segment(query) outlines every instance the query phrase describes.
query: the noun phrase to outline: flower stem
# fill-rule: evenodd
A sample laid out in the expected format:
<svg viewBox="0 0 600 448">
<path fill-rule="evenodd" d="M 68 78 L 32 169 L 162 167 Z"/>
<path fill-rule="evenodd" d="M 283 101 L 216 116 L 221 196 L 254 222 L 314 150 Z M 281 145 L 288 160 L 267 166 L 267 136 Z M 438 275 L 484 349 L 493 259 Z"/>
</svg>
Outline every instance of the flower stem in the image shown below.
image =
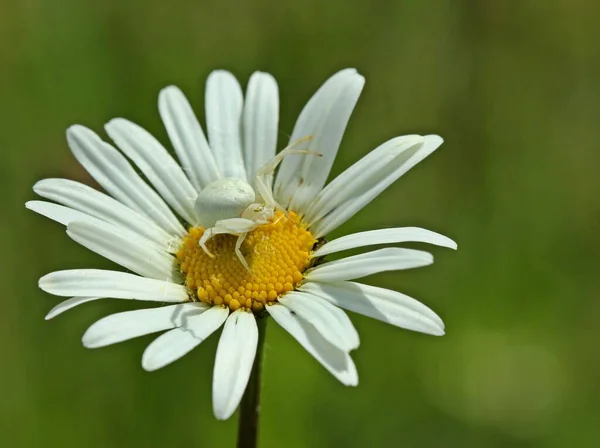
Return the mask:
<svg viewBox="0 0 600 448">
<path fill-rule="evenodd" d="M 238 435 L 237 448 L 257 448 L 260 410 L 261 375 L 262 359 L 262 355 L 265 337 L 267 316 L 257 316 L 258 336 L 258 342 L 256 355 L 248 384 L 243 396 L 240 407 L 238 426 Z"/>
</svg>

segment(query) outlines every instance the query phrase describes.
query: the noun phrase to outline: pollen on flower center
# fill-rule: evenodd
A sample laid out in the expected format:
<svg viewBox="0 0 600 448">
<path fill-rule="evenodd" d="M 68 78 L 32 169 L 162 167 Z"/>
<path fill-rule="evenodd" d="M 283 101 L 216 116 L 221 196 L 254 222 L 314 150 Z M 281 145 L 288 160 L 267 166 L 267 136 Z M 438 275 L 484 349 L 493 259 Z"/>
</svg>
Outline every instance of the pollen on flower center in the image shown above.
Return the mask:
<svg viewBox="0 0 600 448">
<path fill-rule="evenodd" d="M 270 223 L 263 225 L 248 233 L 241 247 L 241 251 L 250 268 L 251 272 L 245 269 L 235 253 L 235 244 L 238 236 L 226 234 L 217 235 L 207 242 L 207 246 L 214 258 L 206 254 L 199 245 L 199 241 L 205 230 L 202 226 L 191 228 L 177 254 L 181 271 L 184 275 L 186 285 L 189 289 L 193 299 L 214 305 L 227 305 L 232 311 L 242 307 L 255 312 L 261 312 L 266 304 L 276 301 L 279 296 L 294 289 L 303 278 L 303 273 L 310 264 L 310 253 L 316 241 L 313 235 L 308 231 L 294 212 L 289 212 L 288 216 L 277 210 Z"/>
</svg>

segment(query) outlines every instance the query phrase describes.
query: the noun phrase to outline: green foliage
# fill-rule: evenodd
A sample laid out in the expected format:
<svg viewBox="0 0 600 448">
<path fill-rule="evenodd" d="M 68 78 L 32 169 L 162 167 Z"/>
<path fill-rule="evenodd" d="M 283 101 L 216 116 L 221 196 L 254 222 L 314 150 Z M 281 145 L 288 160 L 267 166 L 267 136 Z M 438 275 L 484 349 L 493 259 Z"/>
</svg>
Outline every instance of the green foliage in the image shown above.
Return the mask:
<svg viewBox="0 0 600 448">
<path fill-rule="evenodd" d="M 233 446 L 237 421 L 218 422 L 212 417 L 210 390 L 216 340 L 214 336 L 188 356 L 161 371 L 146 374 L 140 367 L 141 354 L 150 337 L 92 351 L 80 346 L 82 332 L 99 317 L 139 305 L 107 300 L 87 304 L 45 323 L 42 317 L 58 300 L 37 290 L 37 278 L 53 270 L 81 267 L 111 267 L 110 263 L 71 242 L 61 226 L 25 210 L 24 202 L 35 197 L 30 186 L 43 177 L 63 177 L 92 182 L 68 151 L 64 135 L 65 127 L 78 122 L 99 131 L 111 117 L 126 116 L 167 141 L 156 107 L 159 88 L 171 83 L 181 86 L 203 117 L 203 84 L 212 68 L 230 68 L 244 83 L 253 70 L 271 71 L 280 83 L 282 147 L 303 104 L 326 77 L 342 67 L 355 66 L 368 80 L 333 170 L 337 173 L 387 138 L 408 133 L 440 133 L 447 143 L 335 234 L 389 226 L 418 225 L 443 233 L 459 241 L 459 252 L 434 249 L 437 262 L 431 268 L 372 277 L 370 283 L 395 288 L 426 302 L 446 320 L 447 336 L 439 338 L 414 334 L 354 315 L 363 342 L 354 356 L 362 382 L 356 390 L 342 387 L 278 326 L 269 324 L 265 357 L 261 446 L 580 447 L 600 446 L 600 364 L 596 342 L 599 338 L 598 263 L 600 208 L 597 168 L 600 163 L 600 33 L 597 22 L 600 5 L 592 0 L 515 2 L 459 0 L 394 1 L 228 0 L 217 2 L 174 0 L 167 2 L 120 1 L 84 2 L 73 0 L 23 2 L 0 0 L 0 190 L 4 196 L 0 224 L 2 311 L 0 315 L 0 445 L 18 447 L 98 447 Z"/>
</svg>

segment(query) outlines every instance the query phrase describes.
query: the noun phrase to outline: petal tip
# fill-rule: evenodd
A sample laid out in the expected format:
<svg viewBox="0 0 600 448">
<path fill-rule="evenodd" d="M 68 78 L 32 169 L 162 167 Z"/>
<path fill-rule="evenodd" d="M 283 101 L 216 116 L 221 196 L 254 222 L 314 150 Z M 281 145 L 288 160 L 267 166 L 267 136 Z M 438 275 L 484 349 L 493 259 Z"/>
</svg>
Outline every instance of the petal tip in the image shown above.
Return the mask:
<svg viewBox="0 0 600 448">
<path fill-rule="evenodd" d="M 91 325 L 85 332 L 82 337 L 81 340 L 83 346 L 88 349 L 100 347 L 98 333 L 96 330 L 96 338 L 94 334 L 95 330 L 94 328 L 98 328 L 95 323 Z"/>
<path fill-rule="evenodd" d="M 438 321 L 437 321 L 432 329 L 430 329 L 429 334 L 431 335 L 440 337 L 445 335 L 445 328 L 444 324 L 442 320 L 438 318 L 440 320 Z"/>
<path fill-rule="evenodd" d="M 185 96 L 184 95 L 180 88 L 174 85 L 168 85 L 160 90 L 159 95 L 159 106 L 162 106 L 175 96 L 180 98 Z"/>
<path fill-rule="evenodd" d="M 44 187 L 47 183 L 48 179 L 41 179 L 43 180 L 39 180 L 33 185 L 32 189 L 34 192 L 35 193 L 41 196 L 41 194 L 39 193 L 43 192 L 43 189 Z"/>
<path fill-rule="evenodd" d="M 38 280 L 38 287 L 43 290 L 45 291 L 47 289 L 45 289 L 48 285 L 48 277 L 52 274 L 47 274 L 43 276 Z"/>
<path fill-rule="evenodd" d="M 219 421 L 224 421 L 230 418 L 233 414 L 234 413 L 236 408 L 232 409 L 228 409 L 228 408 L 223 406 L 219 406 L 218 404 L 213 401 L 213 413 L 216 419 L 221 420 Z M 214 392 L 213 395 L 214 397 Z"/>
<path fill-rule="evenodd" d="M 141 365 L 143 369 L 147 372 L 152 372 L 158 369 L 158 367 L 144 356 L 143 356 L 141 361 Z"/>
<path fill-rule="evenodd" d="M 428 154 L 432 153 L 440 147 L 444 143 L 444 139 L 438 135 L 433 134 L 429 135 L 422 136 L 424 148 L 426 148 Z"/>
<path fill-rule="evenodd" d="M 237 79 L 230 71 L 223 69 L 218 69 L 212 71 L 209 75 L 206 80 L 206 85 L 208 86 L 215 85 L 212 83 L 222 83 L 220 82 L 232 83 L 239 86 Z"/>
<path fill-rule="evenodd" d="M 444 138 L 436 134 L 428 134 L 423 136 L 423 139 L 428 140 L 435 141 L 444 142 Z"/>
<path fill-rule="evenodd" d="M 90 130 L 86 127 L 82 125 L 78 124 L 75 124 L 71 125 L 67 128 L 66 133 L 67 137 L 73 136 L 76 134 L 89 131 Z"/>
<path fill-rule="evenodd" d="M 358 375 L 356 372 L 355 374 L 343 381 L 343 385 L 347 386 L 348 387 L 357 387 L 359 383 L 359 380 Z"/>
<path fill-rule="evenodd" d="M 127 122 L 127 120 L 123 118 L 119 117 L 117 117 L 109 120 L 104 126 L 105 130 L 110 134 L 109 130 L 110 131 L 115 129 L 115 128 L 120 126 Z"/>
<path fill-rule="evenodd" d="M 253 79 L 261 79 L 271 81 L 276 81 L 273 75 L 267 72 L 260 71 L 256 71 L 249 77 L 249 82 Z"/>
<path fill-rule="evenodd" d="M 215 69 L 208 75 L 211 76 L 233 76 L 231 72 L 225 69 Z"/>
<path fill-rule="evenodd" d="M 181 92 L 180 88 L 175 85 L 171 84 L 166 86 L 160 90 L 160 94 L 166 94 L 172 92 Z"/>
<path fill-rule="evenodd" d="M 226 414 L 217 413 L 217 411 L 213 411 L 216 419 L 222 421 L 228 420 L 227 419 L 231 416 L 227 416 Z"/>
</svg>

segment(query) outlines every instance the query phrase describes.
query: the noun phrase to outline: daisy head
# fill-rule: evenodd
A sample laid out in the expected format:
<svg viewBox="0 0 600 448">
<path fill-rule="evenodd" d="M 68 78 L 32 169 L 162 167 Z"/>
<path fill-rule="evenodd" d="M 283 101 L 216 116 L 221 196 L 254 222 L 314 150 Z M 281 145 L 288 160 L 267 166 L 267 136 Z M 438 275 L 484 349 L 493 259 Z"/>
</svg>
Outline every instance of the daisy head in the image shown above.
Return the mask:
<svg viewBox="0 0 600 448">
<path fill-rule="evenodd" d="M 445 332 L 441 319 L 425 305 L 401 293 L 353 281 L 379 272 L 420 267 L 433 263 L 432 254 L 418 250 L 390 246 L 327 262 L 327 256 L 344 250 L 417 241 L 456 249 L 455 242 L 437 233 L 414 227 L 391 228 L 361 232 L 326 241 L 325 236 L 340 226 L 443 142 L 439 136 L 408 135 L 391 139 L 370 152 L 327 184 L 328 177 L 350 116 L 362 90 L 365 79 L 353 69 L 344 69 L 328 79 L 303 108 L 286 147 L 277 153 L 279 102 L 277 82 L 267 73 L 254 73 L 244 95 L 238 81 L 227 71 L 215 71 L 207 78 L 205 97 L 207 137 L 184 95 L 173 85 L 159 92 L 159 110 L 178 162 L 152 134 L 124 118 L 113 119 L 104 127 L 115 147 L 81 125 L 68 128 L 67 141 L 75 157 L 106 192 L 102 192 L 68 179 L 45 179 L 34 185 L 34 192 L 50 201 L 29 201 L 26 207 L 66 226 L 69 238 L 118 264 L 123 270 L 74 269 L 50 273 L 39 280 L 40 288 L 49 293 L 70 298 L 54 307 L 45 318 L 49 319 L 80 304 L 104 298 L 127 299 L 154 302 L 154 306 L 110 315 L 93 324 L 82 337 L 85 347 L 100 347 L 151 333 L 163 332 L 146 349 L 141 362 L 145 370 L 156 370 L 180 358 L 222 327 L 213 375 L 213 409 L 217 418 L 226 419 L 236 410 L 248 382 L 260 340 L 257 321 L 270 317 L 285 329 L 330 372 L 345 385 L 358 385 L 358 374 L 349 353 L 360 345 L 358 334 L 343 309 L 366 315 L 400 327 L 439 336 Z"/>
</svg>

